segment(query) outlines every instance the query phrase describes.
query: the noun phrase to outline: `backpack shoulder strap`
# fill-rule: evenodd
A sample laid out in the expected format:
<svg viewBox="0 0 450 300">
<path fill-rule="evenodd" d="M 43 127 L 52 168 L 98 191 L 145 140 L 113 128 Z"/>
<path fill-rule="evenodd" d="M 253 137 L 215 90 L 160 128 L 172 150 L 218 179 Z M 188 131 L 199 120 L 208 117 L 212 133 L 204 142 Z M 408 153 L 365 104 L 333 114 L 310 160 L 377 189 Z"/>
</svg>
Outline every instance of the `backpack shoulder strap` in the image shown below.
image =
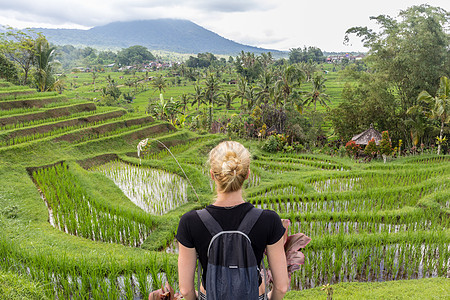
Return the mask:
<svg viewBox="0 0 450 300">
<path fill-rule="evenodd" d="M 253 208 L 249 210 L 241 222 L 238 228 L 238 231 L 240 231 L 248 235 L 251 230 L 261 215 L 263 211 L 264 210 L 260 209 L 253 207 Z"/>
<path fill-rule="evenodd" d="M 206 209 L 202 209 L 196 211 L 201 220 L 210 233 L 213 237 L 217 234 L 223 231 L 222 227 L 220 225 Z"/>
</svg>

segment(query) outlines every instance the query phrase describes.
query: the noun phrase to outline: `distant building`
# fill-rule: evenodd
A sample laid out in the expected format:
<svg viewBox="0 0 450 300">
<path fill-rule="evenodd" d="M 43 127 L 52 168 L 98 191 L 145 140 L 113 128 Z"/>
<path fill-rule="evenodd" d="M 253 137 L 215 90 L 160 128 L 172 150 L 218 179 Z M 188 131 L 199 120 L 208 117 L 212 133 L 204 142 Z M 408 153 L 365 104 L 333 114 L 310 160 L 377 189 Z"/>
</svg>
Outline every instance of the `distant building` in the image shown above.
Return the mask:
<svg viewBox="0 0 450 300">
<path fill-rule="evenodd" d="M 352 141 L 359 145 L 367 145 L 369 141 L 373 138 L 375 141 L 376 145 L 380 145 L 379 144 L 382 138 L 382 134 L 373 127 L 373 124 L 371 124 L 369 129 L 363 132 L 352 137 Z"/>
</svg>

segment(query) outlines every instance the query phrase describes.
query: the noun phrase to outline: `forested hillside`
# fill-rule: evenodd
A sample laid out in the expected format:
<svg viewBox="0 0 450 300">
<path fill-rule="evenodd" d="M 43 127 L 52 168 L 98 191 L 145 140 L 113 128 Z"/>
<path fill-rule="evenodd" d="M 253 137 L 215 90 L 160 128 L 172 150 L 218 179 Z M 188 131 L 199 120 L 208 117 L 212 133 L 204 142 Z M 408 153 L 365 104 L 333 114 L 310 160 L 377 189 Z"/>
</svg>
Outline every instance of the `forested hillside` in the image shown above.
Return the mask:
<svg viewBox="0 0 450 300">
<path fill-rule="evenodd" d="M 180 53 L 190 53 L 209 52 L 217 54 L 235 54 L 243 51 L 248 52 L 259 53 L 268 52 L 277 53 L 280 51 L 258 48 L 240 44 L 227 39 L 192 22 L 187 20 L 165 19 L 159 19 L 157 20 L 147 20 L 127 22 L 116 22 L 101 26 L 94 27 L 88 30 L 70 29 L 52 29 L 36 28 L 35 30 L 44 34 L 50 42 L 59 45 L 63 45 L 68 44 L 80 46 L 88 46 L 100 48 L 116 49 L 129 47 L 135 45 L 141 45 L 153 50 L 161 50 L 172 51 Z"/>
</svg>

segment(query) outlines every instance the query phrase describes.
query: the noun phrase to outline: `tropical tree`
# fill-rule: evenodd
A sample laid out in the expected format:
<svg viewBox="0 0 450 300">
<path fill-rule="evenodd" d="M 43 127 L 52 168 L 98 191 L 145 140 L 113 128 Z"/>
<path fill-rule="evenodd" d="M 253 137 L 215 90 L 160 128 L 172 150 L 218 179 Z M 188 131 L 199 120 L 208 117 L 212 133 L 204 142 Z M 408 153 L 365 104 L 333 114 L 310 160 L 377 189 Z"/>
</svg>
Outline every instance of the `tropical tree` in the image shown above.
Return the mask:
<svg viewBox="0 0 450 300">
<path fill-rule="evenodd" d="M 175 101 L 172 97 L 167 100 L 164 99 L 163 94 L 160 94 L 159 101 L 154 102 L 150 104 L 147 110 L 151 115 L 160 120 L 169 121 L 174 123 L 177 113 L 180 113 L 179 109 L 181 105 L 180 101 Z"/>
<path fill-rule="evenodd" d="M 269 101 L 274 98 L 275 80 L 274 74 L 269 71 L 265 71 L 260 75 L 259 80 L 258 80 L 254 89 L 255 89 L 255 93 L 257 104 L 268 104 Z"/>
<path fill-rule="evenodd" d="M 214 100 L 219 96 L 220 86 L 220 80 L 213 73 L 209 73 L 206 77 L 205 82 L 205 86 L 204 95 L 207 102 L 208 100 L 209 106 L 209 122 L 211 125 L 212 121 L 213 115 Z"/>
<path fill-rule="evenodd" d="M 30 30 L 28 33 L 23 31 L 17 30 L 11 27 L 5 27 L 6 31 L 0 34 L 0 52 L 8 59 L 12 61 L 18 65 L 23 72 L 23 78 L 20 82 L 24 85 L 28 83 L 28 77 L 31 70 L 35 61 L 36 53 L 36 40 L 43 37 L 39 34 L 35 34 L 32 36 Z"/>
<path fill-rule="evenodd" d="M 197 106 L 196 110 L 199 111 L 200 107 L 201 104 L 204 103 L 204 89 L 198 85 L 195 85 L 194 88 L 194 93 L 192 93 L 190 94 L 190 98 L 193 100 L 191 104 L 192 106 L 196 104 L 197 104 Z"/>
<path fill-rule="evenodd" d="M 299 68 L 304 72 L 306 81 L 309 82 L 313 79 L 313 75 L 317 72 L 318 68 L 317 64 L 311 61 L 307 62 L 302 62 L 299 64 Z"/>
<path fill-rule="evenodd" d="M 220 96 L 222 96 L 222 100 L 224 101 L 226 105 L 226 109 L 229 110 L 232 108 L 232 103 L 235 98 L 235 96 L 231 93 L 228 91 L 227 91 Z"/>
<path fill-rule="evenodd" d="M 113 80 L 109 74 L 106 78 L 107 82 L 107 86 L 102 88 L 102 101 L 99 103 L 109 106 L 114 106 L 118 103 L 120 96 L 122 93 L 118 87 L 117 86 L 116 82 Z"/>
<path fill-rule="evenodd" d="M 185 113 L 187 105 L 188 104 L 190 99 L 190 95 L 185 93 L 184 93 L 180 95 L 180 104 L 181 104 L 183 109 L 183 113 Z"/>
<path fill-rule="evenodd" d="M 390 91 L 399 101 L 400 114 L 404 117 L 408 109 L 417 103 L 417 96 L 423 89 L 433 94 L 437 91 L 440 76 L 447 74 L 450 67 L 449 37 L 446 31 L 450 23 L 449 13 L 441 8 L 424 5 L 414 6 L 400 12 L 398 18 L 382 15 L 370 18 L 378 23 L 378 31 L 373 30 L 366 27 L 353 27 L 347 30 L 344 42 L 349 42 L 349 34 L 355 34 L 362 39 L 365 47 L 370 48 L 366 58 L 370 63 L 372 71 L 375 75 L 390 83 Z"/>
<path fill-rule="evenodd" d="M 423 138 L 425 134 L 432 126 L 429 119 L 425 116 L 424 108 L 420 105 L 416 105 L 407 110 L 407 114 L 408 118 L 403 121 L 408 129 L 409 128 L 412 143 L 415 147 L 419 142 L 423 142 Z"/>
<path fill-rule="evenodd" d="M 146 47 L 138 45 L 137 45 L 126 48 L 119 51 L 117 55 L 117 59 L 120 64 L 124 66 L 129 65 L 140 64 L 149 61 L 155 60 L 154 56 Z"/>
<path fill-rule="evenodd" d="M 250 83 L 257 79 L 263 68 L 260 60 L 256 57 L 254 53 L 252 53 L 241 51 L 240 55 L 236 57 L 236 59 L 234 63 L 235 67 L 237 73 L 245 78 Z"/>
<path fill-rule="evenodd" d="M 154 90 L 159 90 L 160 95 L 161 94 L 163 90 L 165 92 L 166 87 L 167 89 L 167 82 L 165 78 L 164 78 L 162 74 L 161 74 L 157 76 L 157 77 L 153 79 L 151 83 L 154 88 Z"/>
<path fill-rule="evenodd" d="M 237 88 L 234 93 L 234 97 L 236 98 L 240 98 L 241 100 L 241 108 L 243 108 L 243 102 L 246 96 L 248 87 L 248 80 L 243 76 L 239 76 L 237 82 Z"/>
<path fill-rule="evenodd" d="M 55 54 L 56 47 L 50 47 L 49 43 L 45 38 L 41 36 L 36 40 L 36 44 L 35 60 L 36 70 L 34 75 L 34 79 L 37 89 L 42 92 L 53 89 L 53 85 L 55 82 L 53 67 L 54 65 L 53 59 Z"/>
<path fill-rule="evenodd" d="M 300 86 L 305 77 L 304 73 L 298 68 L 294 65 L 288 65 L 290 66 L 283 67 L 279 73 L 278 78 L 275 84 L 275 92 L 279 94 L 279 99 L 282 99 L 282 104 L 283 106 L 291 99 L 289 99 L 295 88 L 301 87 Z M 297 93 L 293 95 L 298 95 Z"/>
<path fill-rule="evenodd" d="M 314 76 L 314 77 L 312 81 L 312 88 L 310 92 L 306 92 L 303 104 L 307 106 L 314 104 L 314 111 L 316 111 L 317 102 L 323 106 L 328 107 L 327 102 L 330 102 L 329 97 L 329 95 L 325 93 L 326 88 L 325 84 L 326 78 L 324 78 L 322 74 L 321 74 Z"/>
<path fill-rule="evenodd" d="M 443 133 L 445 124 L 450 123 L 450 84 L 448 78 L 443 75 L 440 79 L 440 83 L 439 88 L 435 97 L 433 97 L 426 91 L 421 92 L 418 97 L 418 101 L 425 103 L 430 107 L 428 110 L 429 117 L 440 121 L 440 132 L 439 134 L 437 154 L 439 155 L 440 153 L 442 141 L 444 140 Z"/>
<path fill-rule="evenodd" d="M 13 83 L 17 84 L 19 81 L 18 71 L 14 63 L 9 60 L 2 54 L 0 54 L 0 78 L 4 79 Z"/>
</svg>

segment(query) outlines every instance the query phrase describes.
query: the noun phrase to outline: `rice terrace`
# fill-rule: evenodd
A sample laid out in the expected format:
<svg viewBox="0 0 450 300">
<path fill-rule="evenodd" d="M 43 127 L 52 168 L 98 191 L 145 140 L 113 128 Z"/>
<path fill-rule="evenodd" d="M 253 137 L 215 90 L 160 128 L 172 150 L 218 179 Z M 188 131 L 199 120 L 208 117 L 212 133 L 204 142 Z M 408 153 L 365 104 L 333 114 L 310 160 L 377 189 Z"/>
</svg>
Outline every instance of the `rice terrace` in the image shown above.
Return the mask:
<svg viewBox="0 0 450 300">
<path fill-rule="evenodd" d="M 276 58 L 269 54 L 240 53 L 226 58 L 207 53 L 190 56 L 177 64 L 169 59 L 178 53 L 164 53 L 141 62 L 130 63 L 128 69 L 113 65 L 127 49 L 115 53 L 93 49 L 88 57 L 61 60 L 65 67 L 51 64 L 51 51 L 70 51 L 49 44 L 42 35 L 16 35 L 41 44 L 37 56 L 49 55 L 47 68 L 62 68 L 65 75 L 42 77 L 42 67 L 36 62 L 27 80 L 19 66 L 4 62 L 6 50 L 2 51 L 0 90 L 0 299 L 144 299 L 167 282 L 177 291 L 178 281 L 176 232 L 180 217 L 190 210 L 203 208 L 212 203 L 215 191 L 206 162 L 209 151 L 223 140 L 238 140 L 251 152 L 250 176 L 244 185 L 244 198 L 258 208 L 271 209 L 290 222 L 289 235 L 301 232 L 313 239 L 302 251 L 305 261 L 291 276 L 291 285 L 285 299 L 450 299 L 450 152 L 448 144 L 450 114 L 448 33 L 439 26 L 436 35 L 447 37 L 442 53 L 432 52 L 446 62 L 427 77 L 416 75 L 435 63 L 425 52 L 409 53 L 409 38 L 385 39 L 383 35 L 372 36 L 368 43 L 369 52 L 327 56 L 315 47 L 291 49 L 285 58 Z M 408 69 L 408 80 L 392 72 L 382 51 L 384 41 L 387 48 L 397 46 L 412 57 L 410 62 L 424 61 L 416 70 Z M 395 26 L 422 22 L 423 13 L 437 24 L 448 23 L 448 12 L 442 22 L 442 11 L 424 5 L 409 8 Z M 380 18 L 381 29 L 389 36 L 388 22 Z M 404 83 L 418 78 L 431 79 L 425 83 Z M 402 59 L 395 60 L 396 68 L 402 72 Z M 355 27 L 348 34 L 366 34 Z M 366 135 L 379 129 L 379 138 Z M 74 67 L 82 63 L 83 71 Z M 359 144 L 358 138 L 368 138 Z"/>
</svg>

